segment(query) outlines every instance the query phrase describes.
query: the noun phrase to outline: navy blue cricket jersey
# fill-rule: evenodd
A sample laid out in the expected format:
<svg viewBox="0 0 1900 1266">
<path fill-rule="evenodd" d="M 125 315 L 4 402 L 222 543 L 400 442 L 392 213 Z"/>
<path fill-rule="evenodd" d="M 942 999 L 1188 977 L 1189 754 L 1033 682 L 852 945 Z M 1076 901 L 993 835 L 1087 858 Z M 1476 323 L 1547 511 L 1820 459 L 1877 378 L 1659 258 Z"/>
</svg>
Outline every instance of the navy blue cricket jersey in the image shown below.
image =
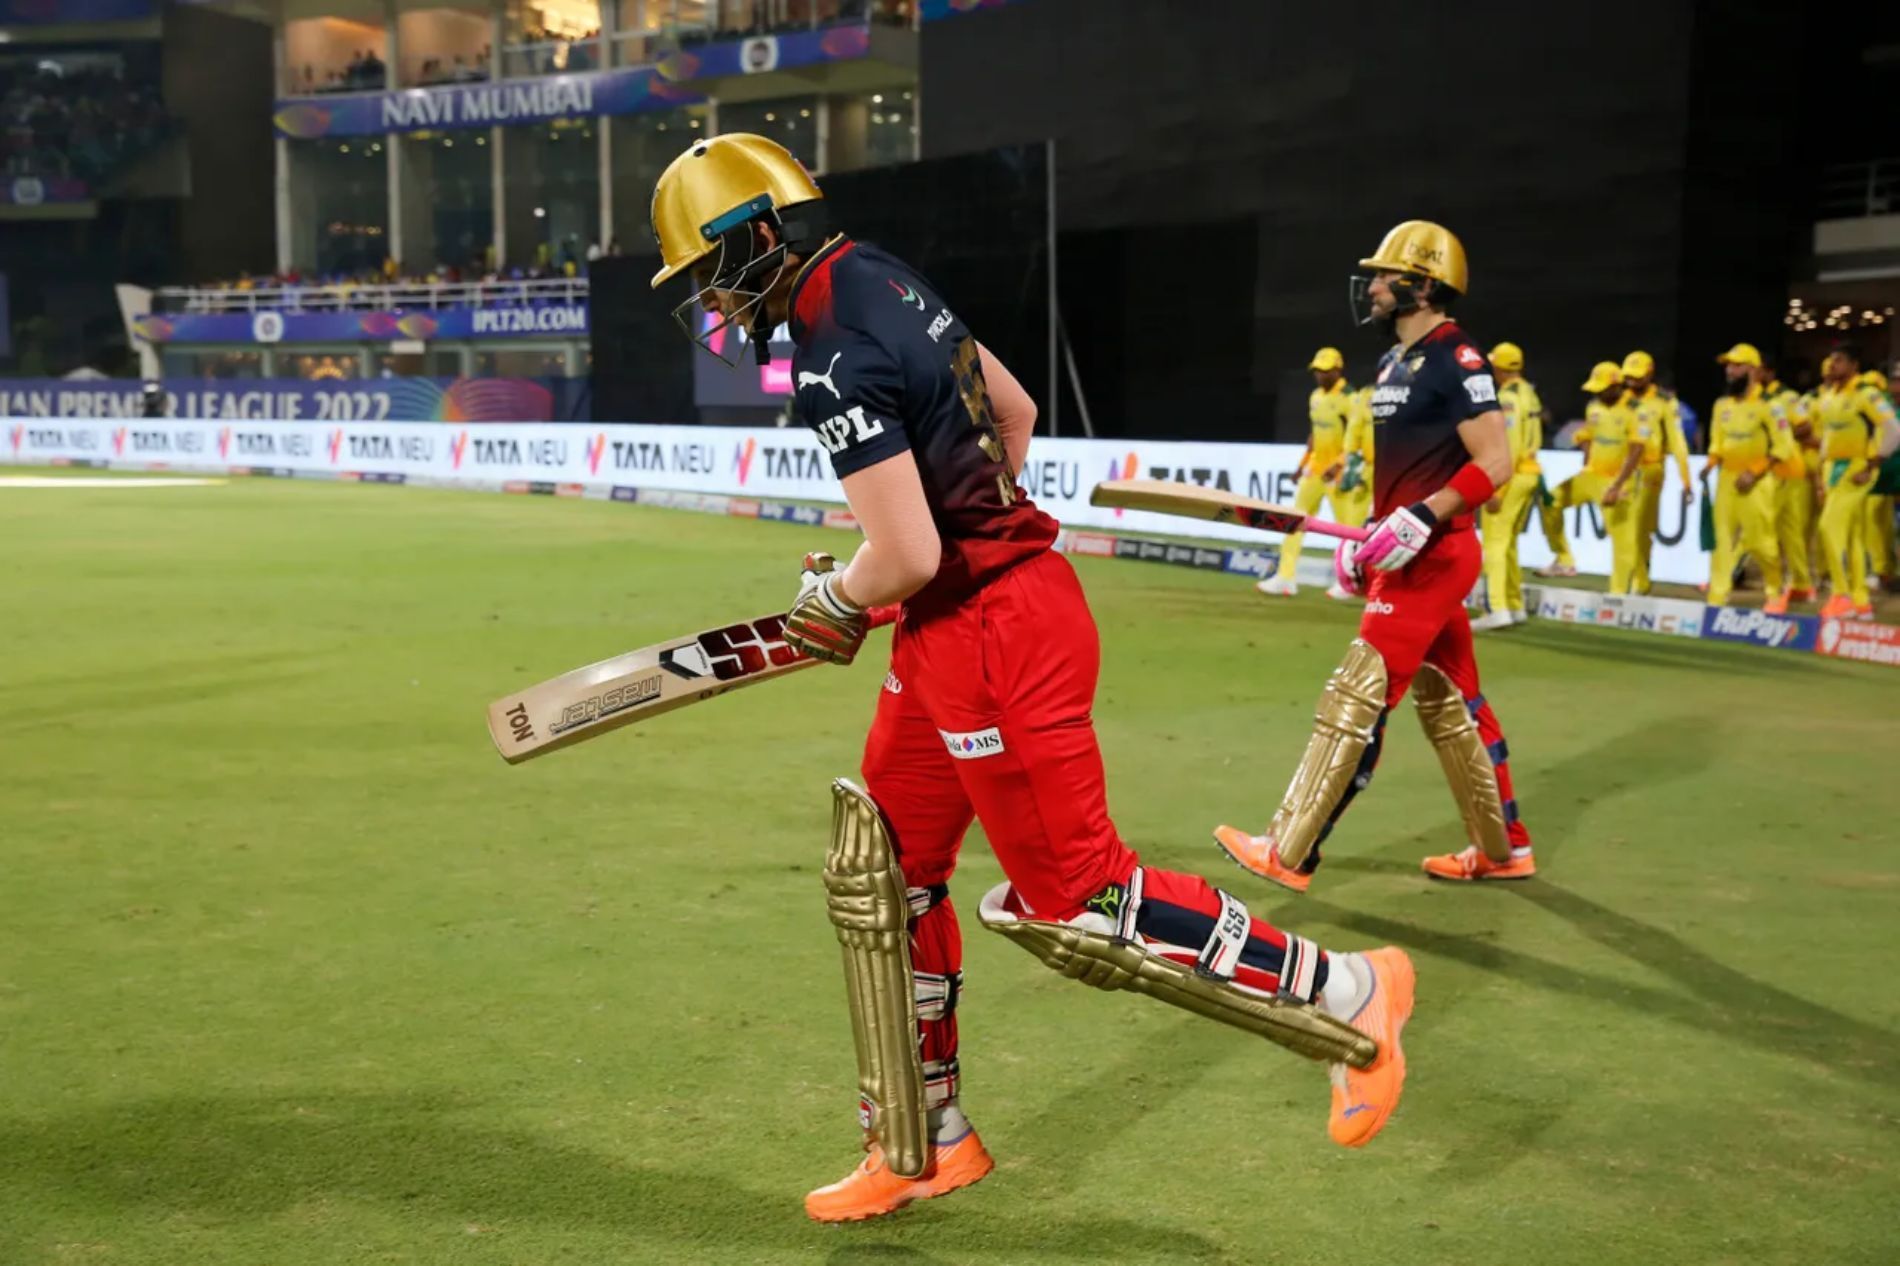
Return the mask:
<svg viewBox="0 0 1900 1266">
<path fill-rule="evenodd" d="M 909 450 L 915 459 L 944 553 L 936 577 L 910 602 L 936 605 L 965 597 L 1021 561 L 1049 549 L 1060 529 L 1016 487 L 998 435 L 979 361 L 977 339 L 924 279 L 892 255 L 842 236 L 824 247 L 804 269 L 791 294 L 795 416 L 817 433 L 840 479 Z"/>
<path fill-rule="evenodd" d="M 1483 351 L 1457 323 L 1448 321 L 1434 328 L 1409 347 L 1392 347 L 1380 360 L 1371 401 L 1375 440 L 1374 515 L 1381 517 L 1428 497 L 1443 487 L 1470 458 L 1456 428 L 1465 421 L 1500 408 L 1490 365 Z M 1470 511 L 1452 519 L 1449 528 L 1470 527 Z"/>
</svg>

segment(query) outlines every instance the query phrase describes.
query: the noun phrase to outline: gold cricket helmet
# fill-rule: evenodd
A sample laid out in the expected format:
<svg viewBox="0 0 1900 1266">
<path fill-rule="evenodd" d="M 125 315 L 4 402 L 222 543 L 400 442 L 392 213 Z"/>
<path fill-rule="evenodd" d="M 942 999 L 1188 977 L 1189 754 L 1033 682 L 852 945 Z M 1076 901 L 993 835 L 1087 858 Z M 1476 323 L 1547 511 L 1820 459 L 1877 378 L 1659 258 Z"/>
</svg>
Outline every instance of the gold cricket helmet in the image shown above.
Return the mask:
<svg viewBox="0 0 1900 1266">
<path fill-rule="evenodd" d="M 663 265 L 650 282 L 655 289 L 718 248 L 725 233 L 760 215 L 824 197 L 801 163 L 784 147 L 766 137 L 745 133 L 729 133 L 699 141 L 671 162 L 657 181 L 651 207 L 651 226 L 661 252 Z"/>
<path fill-rule="evenodd" d="M 1443 226 L 1429 221 L 1409 220 L 1389 230 L 1372 256 L 1359 260 L 1359 268 L 1371 271 L 1395 271 L 1429 278 L 1463 294 L 1467 292 L 1468 272 L 1465 250 L 1457 237 Z"/>
<path fill-rule="evenodd" d="M 1522 372 L 1524 364 L 1524 353 L 1518 345 L 1507 341 L 1498 344 L 1488 353 L 1494 369 L 1507 372 Z"/>
</svg>

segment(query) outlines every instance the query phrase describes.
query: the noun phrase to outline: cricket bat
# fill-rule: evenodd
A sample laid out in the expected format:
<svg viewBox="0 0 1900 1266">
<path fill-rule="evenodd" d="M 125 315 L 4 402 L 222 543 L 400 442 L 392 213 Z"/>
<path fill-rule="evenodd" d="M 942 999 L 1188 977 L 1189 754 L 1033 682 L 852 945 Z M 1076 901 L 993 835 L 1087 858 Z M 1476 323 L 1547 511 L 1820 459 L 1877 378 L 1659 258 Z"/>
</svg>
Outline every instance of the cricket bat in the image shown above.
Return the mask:
<svg viewBox="0 0 1900 1266">
<path fill-rule="evenodd" d="M 642 648 L 577 669 L 499 698 L 487 707 L 487 723 L 492 741 L 505 762 L 516 764 L 737 689 L 772 680 L 818 664 L 783 641 L 784 612 L 724 626 Z M 871 627 L 893 623 L 897 607 L 872 608 Z"/>
<path fill-rule="evenodd" d="M 1292 507 L 1262 501 L 1223 490 L 1172 481 L 1147 479 L 1125 479 L 1100 482 L 1091 493 L 1092 506 L 1140 510 L 1285 533 L 1303 531 L 1347 540 L 1364 541 L 1370 535 L 1366 529 L 1306 516 Z"/>
</svg>

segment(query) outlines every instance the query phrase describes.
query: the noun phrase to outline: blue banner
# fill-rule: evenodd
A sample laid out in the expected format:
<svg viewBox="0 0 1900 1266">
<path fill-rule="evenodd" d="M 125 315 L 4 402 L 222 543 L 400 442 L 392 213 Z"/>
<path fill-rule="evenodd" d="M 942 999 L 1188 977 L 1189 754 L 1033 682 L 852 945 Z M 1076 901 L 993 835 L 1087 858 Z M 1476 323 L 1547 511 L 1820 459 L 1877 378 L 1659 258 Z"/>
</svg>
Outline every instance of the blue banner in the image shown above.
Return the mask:
<svg viewBox="0 0 1900 1266">
<path fill-rule="evenodd" d="M 769 72 L 866 57 L 870 46 L 870 25 L 862 21 L 785 34 L 759 36 L 678 49 L 654 66 L 468 84 L 451 84 L 391 91 L 288 98 L 275 102 L 273 119 L 277 135 L 293 139 L 359 136 L 547 122 L 551 120 L 632 114 L 700 103 L 706 99 L 685 86 L 692 81 Z"/>
<path fill-rule="evenodd" d="M 1725 607 L 1709 607 L 1701 631 L 1701 637 L 1782 649 L 1815 650 L 1821 622 L 1817 617 L 1803 614 L 1770 615 L 1757 608 Z"/>
<path fill-rule="evenodd" d="M 221 343 L 258 344 L 416 340 L 584 337 L 589 333 L 589 310 L 586 304 L 531 304 L 519 306 L 471 307 L 404 311 L 189 313 L 152 314 L 134 318 L 133 334 L 151 343 Z"/>
<path fill-rule="evenodd" d="M 276 101 L 273 119 L 278 136 L 303 139 L 484 127 L 606 115 L 624 115 L 697 103 L 705 99 L 668 81 L 651 66 L 485 83 L 443 85 L 394 91 L 293 98 Z"/>
<path fill-rule="evenodd" d="M 674 83 L 771 72 L 834 61 L 854 60 L 866 56 L 870 46 L 869 24 L 862 21 L 778 35 L 764 35 L 679 49 L 662 58 L 658 64 L 659 75 Z"/>
<path fill-rule="evenodd" d="M 167 416 L 174 418 L 335 422 L 424 421 L 457 422 L 556 421 L 556 396 L 566 396 L 566 380 L 515 378 L 402 378 L 306 381 L 290 379 L 183 379 L 166 379 Z M 137 419 L 143 415 L 143 382 L 135 380 L 0 379 L 0 417 L 23 419 Z"/>
</svg>

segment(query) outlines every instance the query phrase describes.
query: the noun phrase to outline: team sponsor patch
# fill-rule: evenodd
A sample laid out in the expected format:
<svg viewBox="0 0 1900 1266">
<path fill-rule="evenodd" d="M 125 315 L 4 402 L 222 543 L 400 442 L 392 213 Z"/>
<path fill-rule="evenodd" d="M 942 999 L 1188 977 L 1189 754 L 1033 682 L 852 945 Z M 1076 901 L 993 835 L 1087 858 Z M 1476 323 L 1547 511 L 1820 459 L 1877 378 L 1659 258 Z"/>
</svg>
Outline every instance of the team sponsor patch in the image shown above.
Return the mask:
<svg viewBox="0 0 1900 1266">
<path fill-rule="evenodd" d="M 1463 380 L 1464 387 L 1471 401 L 1475 404 L 1493 403 L 1496 399 L 1495 383 L 1490 374 L 1476 374 Z"/>
<path fill-rule="evenodd" d="M 903 689 L 901 681 L 895 676 L 894 672 L 888 671 L 883 686 L 884 691 L 895 695 L 901 694 Z"/>
<path fill-rule="evenodd" d="M 1467 370 L 1475 371 L 1485 368 L 1486 364 L 1484 356 L 1475 346 L 1468 344 L 1463 344 L 1456 350 L 1455 357 L 1458 363 Z"/>
<path fill-rule="evenodd" d="M 982 758 L 1002 753 L 1005 749 L 999 730 L 995 726 L 975 732 L 959 733 L 939 731 L 949 753 L 953 758 L 966 760 Z"/>
</svg>

